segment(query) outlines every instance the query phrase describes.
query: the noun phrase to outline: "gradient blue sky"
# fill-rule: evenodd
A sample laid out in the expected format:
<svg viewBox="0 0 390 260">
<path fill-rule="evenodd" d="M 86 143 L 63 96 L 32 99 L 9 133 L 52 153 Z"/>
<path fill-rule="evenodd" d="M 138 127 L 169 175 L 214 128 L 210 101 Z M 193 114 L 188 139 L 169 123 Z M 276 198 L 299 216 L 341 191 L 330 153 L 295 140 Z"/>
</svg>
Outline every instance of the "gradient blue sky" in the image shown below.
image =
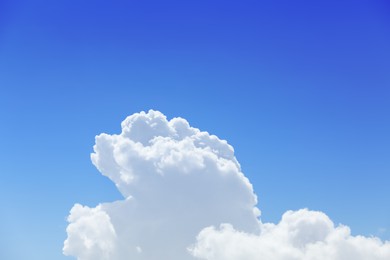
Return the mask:
<svg viewBox="0 0 390 260">
<path fill-rule="evenodd" d="M 277 222 L 285 210 L 304 208 L 324 211 L 337 223 L 349 224 L 353 234 L 374 235 L 390 240 L 390 4 L 386 1 L 90 1 L 37 1 L 0 1 L 0 118 L 1 122 L 0 171 L 1 177 L 0 258 L 10 260 L 68 259 L 61 254 L 68 212 L 75 202 L 90 206 L 121 198 L 113 184 L 96 170 L 89 160 L 95 136 L 103 131 L 111 134 L 120 132 L 120 123 L 127 115 L 144 110 L 158 109 L 170 118 L 177 116 L 185 117 L 191 125 L 216 135 L 233 145 L 244 172 L 251 181 L 258 196 L 263 220 Z"/>
</svg>

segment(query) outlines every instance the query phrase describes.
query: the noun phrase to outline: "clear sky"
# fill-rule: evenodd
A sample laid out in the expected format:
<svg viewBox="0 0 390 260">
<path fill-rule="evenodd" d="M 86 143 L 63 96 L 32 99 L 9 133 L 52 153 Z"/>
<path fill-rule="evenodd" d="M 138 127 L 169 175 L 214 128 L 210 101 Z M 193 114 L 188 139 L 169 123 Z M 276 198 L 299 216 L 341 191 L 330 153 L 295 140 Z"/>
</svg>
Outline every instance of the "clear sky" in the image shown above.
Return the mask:
<svg viewBox="0 0 390 260">
<path fill-rule="evenodd" d="M 95 135 L 105 132 L 111 134 L 120 133 L 120 122 L 128 115 L 144 110 L 155 109 L 164 113 L 169 119 L 178 116 L 185 118 L 193 126 L 227 140 L 234 148 L 243 171 L 252 183 L 258 196 L 263 220 L 277 222 L 285 210 L 305 208 L 324 211 L 334 222 L 349 225 L 353 234 L 373 235 L 390 240 L 390 6 L 387 1 L 101 1 L 44 1 L 14 1 L 0 1 L 0 159 L 1 184 L 0 189 L 0 259 L 56 260 L 68 259 L 62 255 L 67 215 L 75 202 L 93 207 L 99 203 L 122 198 L 113 183 L 100 175 L 90 160 Z"/>
</svg>

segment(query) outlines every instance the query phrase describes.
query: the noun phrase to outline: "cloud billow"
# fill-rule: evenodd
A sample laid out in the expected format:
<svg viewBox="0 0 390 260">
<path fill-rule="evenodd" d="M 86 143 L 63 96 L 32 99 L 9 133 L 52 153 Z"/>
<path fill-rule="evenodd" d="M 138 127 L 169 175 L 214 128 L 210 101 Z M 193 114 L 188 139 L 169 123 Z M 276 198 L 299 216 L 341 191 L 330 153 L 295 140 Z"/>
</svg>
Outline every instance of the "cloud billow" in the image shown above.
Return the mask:
<svg viewBox="0 0 390 260">
<path fill-rule="evenodd" d="M 178 260 L 194 259 L 223 260 L 253 260 L 257 259 L 290 260 L 327 260 L 356 259 L 384 260 L 390 259 L 390 243 L 378 239 L 359 236 L 351 236 L 348 228 L 344 226 L 335 227 L 333 223 L 324 213 L 310 211 L 306 209 L 286 212 L 279 224 L 263 223 L 259 220 L 260 211 L 256 208 L 257 198 L 249 181 L 241 171 L 240 166 L 234 155 L 234 150 L 227 142 L 191 126 L 182 118 L 167 119 L 161 112 L 151 110 L 131 115 L 122 122 L 122 132 L 118 135 L 102 134 L 96 137 L 96 143 L 91 158 L 93 163 L 102 174 L 113 182 L 125 199 L 109 203 L 103 203 L 93 208 L 77 204 L 72 208 L 68 218 L 67 237 L 64 243 L 63 253 L 81 260 L 128 260 L 132 259 L 159 260 L 163 259 Z"/>
</svg>

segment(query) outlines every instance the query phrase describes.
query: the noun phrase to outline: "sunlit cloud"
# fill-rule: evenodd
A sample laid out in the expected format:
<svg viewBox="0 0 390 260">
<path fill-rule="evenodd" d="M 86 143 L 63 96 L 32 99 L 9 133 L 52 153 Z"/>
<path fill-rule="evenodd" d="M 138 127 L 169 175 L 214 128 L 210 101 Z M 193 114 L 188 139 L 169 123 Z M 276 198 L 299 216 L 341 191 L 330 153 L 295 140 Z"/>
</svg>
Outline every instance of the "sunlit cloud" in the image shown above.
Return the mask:
<svg viewBox="0 0 390 260">
<path fill-rule="evenodd" d="M 347 226 L 336 226 L 324 213 L 311 211 L 306 209 L 286 212 L 278 224 L 264 223 L 260 222 L 260 210 L 256 207 L 257 199 L 250 182 L 241 171 L 240 166 L 234 155 L 233 147 L 216 136 L 192 127 L 184 118 L 174 118 L 169 120 L 160 112 L 151 110 L 131 115 L 122 122 L 122 132 L 116 135 L 102 134 L 96 137 L 96 143 L 91 158 L 93 163 L 101 173 L 112 181 L 123 196 L 123 200 L 100 204 L 94 208 L 77 204 L 72 208 L 68 219 L 67 236 L 63 250 L 65 255 L 73 256 L 80 260 L 90 260 L 109 259 L 115 260 L 142 259 L 148 260 L 161 259 L 183 260 L 190 259 L 211 259 L 226 260 L 231 259 L 316 260 L 361 259 L 380 260 L 390 259 L 390 244 L 373 237 L 352 236 Z"/>
</svg>

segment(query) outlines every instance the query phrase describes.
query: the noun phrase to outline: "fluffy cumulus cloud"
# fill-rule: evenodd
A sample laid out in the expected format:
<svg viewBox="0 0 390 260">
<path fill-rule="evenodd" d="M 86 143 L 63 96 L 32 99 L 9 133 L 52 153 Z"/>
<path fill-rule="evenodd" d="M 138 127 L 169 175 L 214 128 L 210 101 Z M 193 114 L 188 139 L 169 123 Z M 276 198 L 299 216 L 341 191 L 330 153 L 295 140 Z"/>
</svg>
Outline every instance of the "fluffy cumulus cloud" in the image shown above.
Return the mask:
<svg viewBox="0 0 390 260">
<path fill-rule="evenodd" d="M 286 212 L 278 224 L 263 223 L 259 220 L 260 212 L 256 207 L 257 198 L 249 181 L 241 171 L 240 166 L 234 155 L 233 148 L 225 141 L 191 126 L 182 117 L 169 120 L 160 112 L 152 110 L 131 115 L 122 122 L 122 132 L 116 135 L 102 134 L 96 137 L 96 143 L 91 158 L 93 163 L 101 173 L 112 181 L 123 196 L 123 200 L 100 204 L 94 208 L 75 204 L 68 217 L 67 238 L 64 243 L 63 251 L 65 255 L 73 256 L 80 260 L 128 260 L 132 259 L 159 260 L 163 259 L 180 260 L 192 259 L 245 260 L 271 259 L 276 260 L 328 260 L 355 259 L 386 260 L 390 259 L 390 243 L 378 239 L 359 236 L 351 236 L 348 228 L 344 226 L 337 226 L 323 213 L 310 211 L 306 209 Z"/>
<path fill-rule="evenodd" d="M 390 242 L 384 243 L 377 238 L 358 236 L 351 236 L 349 228 L 345 226 L 341 226 L 335 227 L 332 221 L 323 213 L 304 209 L 297 211 L 289 211 L 284 214 L 281 220 L 278 224 L 261 224 L 261 233 L 257 235 L 236 230 L 231 224 L 221 224 L 219 228 L 209 227 L 203 229 L 197 237 L 197 243 L 190 249 L 192 254 L 200 259 L 217 260 L 243 260 L 248 259 L 253 260 L 257 259 L 288 260 L 381 260 L 390 259 Z"/>
</svg>

